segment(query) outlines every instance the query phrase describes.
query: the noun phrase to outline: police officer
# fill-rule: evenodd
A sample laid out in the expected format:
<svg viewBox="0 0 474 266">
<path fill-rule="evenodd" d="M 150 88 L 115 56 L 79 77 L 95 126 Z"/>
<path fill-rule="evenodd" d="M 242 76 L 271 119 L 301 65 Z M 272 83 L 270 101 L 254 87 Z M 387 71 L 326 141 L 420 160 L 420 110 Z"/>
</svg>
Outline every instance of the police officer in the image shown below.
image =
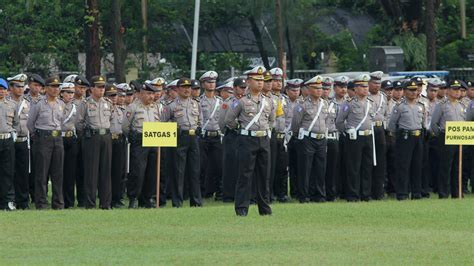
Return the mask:
<svg viewBox="0 0 474 266">
<path fill-rule="evenodd" d="M 424 179 L 428 179 L 429 187 L 426 191 L 422 192 L 426 196 L 428 197 L 430 191 L 437 192 L 438 175 L 438 166 L 439 160 L 437 139 L 434 135 L 427 132 L 426 136 L 427 140 L 425 142 L 424 152 L 423 154 L 426 161 L 424 162 L 423 177 Z M 427 88 L 427 92 L 428 106 L 426 110 L 425 128 L 429 131 L 431 124 L 432 117 L 435 107 L 439 101 L 437 97 L 441 80 L 437 79 L 428 81 Z M 425 185 L 424 187 L 422 183 L 422 189 L 425 189 Z"/>
<path fill-rule="evenodd" d="M 0 112 L 1 116 L 0 125 L 0 185 L 0 210 L 12 211 L 16 209 L 14 202 L 15 198 L 14 183 L 15 157 L 15 150 L 13 137 L 15 128 L 18 123 L 18 118 L 16 106 L 14 102 L 6 99 L 7 95 L 8 85 L 6 81 L 0 78 Z M 20 86 L 25 84 L 20 82 L 16 82 Z"/>
<path fill-rule="evenodd" d="M 137 96 L 137 100 L 130 104 L 126 109 L 122 127 L 124 134 L 127 135 L 131 145 L 130 150 L 130 173 L 128 177 L 127 188 L 127 192 L 129 199 L 129 208 L 135 209 L 139 207 L 139 201 L 141 207 L 152 208 L 156 203 L 152 198 L 156 192 L 156 171 L 157 149 L 150 147 L 143 147 L 142 142 L 143 122 L 159 122 L 160 120 L 158 109 L 156 104 L 154 104 L 154 93 L 158 90 L 150 83 L 145 83 Z"/>
<path fill-rule="evenodd" d="M 449 145 L 445 145 L 443 140 L 445 139 L 445 127 L 446 121 L 464 121 L 466 117 L 466 107 L 460 101 L 460 90 L 461 84 L 459 80 L 453 80 L 449 85 L 446 99 L 439 102 L 435 107 L 431 122 L 431 130 L 434 135 L 438 137 L 439 153 L 438 182 L 438 194 L 440 199 L 448 198 L 450 193 L 453 199 L 459 196 L 458 191 L 458 150 L 457 146 Z"/>
<path fill-rule="evenodd" d="M 124 207 L 123 198 L 123 183 L 125 178 L 126 166 L 126 139 L 122 131 L 122 125 L 124 117 L 124 107 L 117 104 L 118 100 L 118 90 L 116 85 L 114 84 L 107 83 L 105 87 L 105 97 L 112 103 L 111 112 L 110 128 L 112 143 L 111 173 L 112 199 L 111 204 L 112 208 L 120 208 Z M 122 92 L 125 96 L 125 92 Z"/>
<path fill-rule="evenodd" d="M 202 201 L 199 178 L 200 161 L 199 156 L 199 147 L 197 137 L 199 134 L 202 120 L 199 103 L 191 98 L 191 80 L 188 78 L 180 78 L 177 83 L 177 87 L 178 97 L 166 107 L 163 113 L 163 121 L 170 121 L 177 122 L 178 128 L 178 143 L 177 148 L 170 151 L 174 165 L 174 175 L 171 179 L 172 201 L 173 207 L 182 207 L 184 195 L 184 186 L 185 172 L 189 182 L 189 190 L 190 204 L 193 208 L 202 206 Z"/>
<path fill-rule="evenodd" d="M 374 124 L 374 130 L 376 157 L 376 166 L 373 167 L 372 184 L 372 199 L 379 200 L 384 198 L 384 187 L 386 171 L 386 151 L 385 128 L 386 122 L 385 122 L 387 103 L 387 97 L 380 91 L 381 85 L 381 80 L 383 75 L 383 71 L 378 71 L 370 73 L 369 90 L 369 97 L 372 101 L 375 109 Z"/>
<path fill-rule="evenodd" d="M 326 137 L 328 113 L 328 102 L 322 98 L 323 91 L 322 88 L 322 76 L 316 76 L 305 82 L 309 92 L 309 96 L 301 103 L 296 105 L 294 112 L 291 126 L 293 134 L 301 141 L 298 157 L 300 161 L 298 165 L 299 169 L 299 180 L 298 185 L 299 189 L 300 203 L 307 203 L 311 200 L 315 202 L 326 202 L 325 178 L 326 162 L 327 142 Z"/>
<path fill-rule="evenodd" d="M 421 199 L 422 186 L 422 179 L 423 139 L 422 131 L 424 126 L 425 110 L 425 106 L 419 101 L 417 93 L 417 82 L 411 81 L 405 85 L 404 93 L 405 97 L 403 101 L 397 104 L 394 108 L 390 119 L 388 128 L 390 132 L 396 134 L 395 158 L 396 162 L 396 180 L 395 184 L 396 196 L 398 200 L 407 200 L 410 194 L 412 199 Z"/>
<path fill-rule="evenodd" d="M 348 202 L 361 200 L 368 201 L 371 199 L 371 186 L 373 162 L 373 148 L 372 123 L 375 111 L 374 108 L 375 104 L 368 96 L 368 82 L 371 78 L 366 74 L 361 74 L 353 81 L 355 97 L 348 100 L 341 106 L 336 119 L 336 126 L 340 132 L 344 132 L 345 139 L 344 148 L 346 167 L 347 170 L 345 196 Z"/>
<path fill-rule="evenodd" d="M 287 143 L 285 143 L 285 137 L 290 130 L 286 128 L 286 116 L 288 104 L 288 99 L 287 95 L 282 93 L 283 81 L 283 70 L 277 67 L 270 70 L 272 81 L 272 97 L 275 108 L 275 124 L 272 132 L 271 145 L 271 174 L 273 182 L 273 194 L 279 202 L 287 202 L 288 200 L 287 194 L 288 188 L 288 160 Z"/>
<path fill-rule="evenodd" d="M 30 166 L 29 145 L 29 132 L 27 126 L 27 122 L 30 104 L 28 100 L 24 96 L 24 84 L 28 77 L 24 74 L 20 74 L 8 79 L 9 81 L 9 87 L 10 95 L 6 98 L 14 103 L 17 111 L 18 117 L 17 119 L 19 123 L 15 129 L 16 133 L 15 145 L 15 167 L 14 188 L 16 208 L 19 209 L 29 209 L 29 170 Z"/>
<path fill-rule="evenodd" d="M 63 172 L 64 150 L 63 142 L 61 134 L 61 127 L 64 117 L 64 103 L 58 98 L 60 91 L 60 80 L 56 77 L 50 77 L 45 82 L 45 87 L 46 95 L 31 107 L 27 124 L 30 133 L 34 134 L 36 148 L 35 149 L 35 205 L 38 210 L 47 208 L 47 195 L 48 177 L 50 177 L 52 182 L 52 209 L 64 209 L 63 186 Z"/>
<path fill-rule="evenodd" d="M 395 152 L 396 142 L 395 137 L 396 134 L 390 131 L 387 126 L 386 130 L 387 160 L 387 178 L 385 187 L 387 192 L 390 196 L 395 195 L 395 177 L 397 167 L 396 162 Z M 392 83 L 390 80 L 383 81 L 381 86 L 384 91 L 390 91 L 391 96 L 387 104 L 387 110 L 385 120 L 387 125 L 388 125 L 394 107 L 401 102 L 403 94 L 404 83 L 400 81 L 396 81 Z"/>
<path fill-rule="evenodd" d="M 201 192 L 207 197 L 211 197 L 215 191 L 215 200 L 222 200 L 222 153 L 221 132 L 219 126 L 219 119 L 221 112 L 221 105 L 223 101 L 221 97 L 216 96 L 216 81 L 219 75 L 214 71 L 206 71 L 199 79 L 201 87 L 204 89 L 204 94 L 199 97 L 200 108 L 202 113 L 203 122 L 201 134 L 199 137 L 201 170 L 201 188 L 204 184 L 205 190 Z"/>
<path fill-rule="evenodd" d="M 112 196 L 111 189 L 111 165 L 112 147 L 110 129 L 110 123 L 112 112 L 112 103 L 104 97 L 106 79 L 101 76 L 94 76 L 91 80 L 93 86 L 91 89 L 91 95 L 79 105 L 78 112 L 78 118 L 76 126 L 78 133 L 82 138 L 82 145 L 84 168 L 85 209 L 96 208 L 96 199 L 97 189 L 100 201 L 99 206 L 102 209 L 110 209 Z"/>
<path fill-rule="evenodd" d="M 24 97 L 30 104 L 30 106 L 36 103 L 42 96 L 40 93 L 43 90 L 45 83 L 44 79 L 40 75 L 36 74 L 31 74 L 28 78 L 28 85 L 29 89 L 28 93 Z M 35 191 L 34 193 L 35 177 L 35 146 L 34 139 L 30 137 L 30 163 L 29 184 L 29 192 L 32 204 L 34 201 L 34 197 Z"/>
<path fill-rule="evenodd" d="M 221 112 L 219 118 L 219 127 L 224 134 L 223 141 L 223 171 L 222 175 L 223 191 L 223 202 L 233 202 L 235 197 L 235 189 L 238 176 L 235 163 L 238 161 L 238 156 L 237 152 L 238 146 L 239 126 L 237 118 L 233 121 L 231 126 L 226 126 L 225 121 L 225 117 L 227 112 L 233 105 L 237 104 L 238 100 L 243 96 L 247 88 L 247 80 L 242 78 L 236 78 L 229 83 L 232 83 L 233 90 L 233 95 L 227 99 L 222 103 Z"/>
<path fill-rule="evenodd" d="M 271 98 L 262 95 L 263 83 L 265 67 L 258 66 L 244 73 L 247 77 L 248 89 L 248 93 L 239 100 L 232 104 L 226 114 L 225 123 L 228 127 L 235 128 L 235 119 L 237 119 L 240 125 L 240 135 L 238 141 L 238 156 L 239 168 L 235 196 L 235 210 L 237 215 L 242 216 L 247 216 L 250 202 L 251 194 L 252 179 L 255 179 L 257 200 L 258 207 L 260 215 L 270 215 L 272 211 L 269 205 L 269 178 L 268 174 L 269 168 L 270 145 L 269 141 L 270 125 L 274 123 L 275 117 L 275 111 L 273 107 Z"/>
<path fill-rule="evenodd" d="M 230 82 L 225 83 L 215 89 L 220 92 L 219 93 L 221 97 L 223 102 L 227 100 L 229 98 L 233 96 L 233 81 L 228 81 Z"/>
<path fill-rule="evenodd" d="M 288 96 L 288 102 L 287 106 L 285 110 L 285 124 L 287 131 L 286 130 L 285 141 L 287 142 L 288 158 L 288 166 L 290 190 L 290 196 L 295 199 L 298 198 L 298 152 L 297 154 L 299 139 L 298 141 L 297 136 L 293 136 L 291 129 L 291 125 L 295 108 L 297 104 L 302 102 L 302 98 L 299 98 L 300 93 L 300 89 L 304 82 L 302 79 L 289 79 L 286 84 L 286 92 Z"/>
<path fill-rule="evenodd" d="M 326 175 L 325 179 L 326 197 L 326 201 L 335 201 L 338 195 L 338 190 L 342 186 L 340 170 L 341 158 L 340 151 L 341 147 L 340 142 L 340 136 L 335 124 L 336 118 L 341 105 L 345 101 L 347 92 L 347 83 L 350 79 L 346 76 L 337 76 L 334 80 L 326 79 L 323 80 L 323 97 L 326 92 L 324 83 L 326 83 L 326 87 L 332 87 L 334 84 L 334 97 L 329 100 L 327 128 L 328 128 L 327 139 L 327 154 Z"/>
<path fill-rule="evenodd" d="M 75 199 L 75 186 L 77 170 L 77 162 L 76 158 L 79 150 L 75 126 L 77 115 L 77 107 L 73 101 L 75 89 L 75 83 L 62 83 L 60 86 L 60 93 L 61 99 L 64 103 L 63 115 L 64 119 L 61 125 L 64 150 L 63 182 L 63 187 L 64 205 L 65 209 L 74 207 Z"/>
</svg>

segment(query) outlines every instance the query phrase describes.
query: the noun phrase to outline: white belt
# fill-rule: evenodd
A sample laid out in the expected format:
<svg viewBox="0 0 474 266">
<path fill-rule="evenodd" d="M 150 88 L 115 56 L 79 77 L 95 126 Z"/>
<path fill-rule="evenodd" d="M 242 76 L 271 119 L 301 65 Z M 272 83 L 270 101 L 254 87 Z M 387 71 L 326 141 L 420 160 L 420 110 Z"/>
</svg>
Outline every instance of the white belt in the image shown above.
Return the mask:
<svg viewBox="0 0 474 266">
<path fill-rule="evenodd" d="M 8 139 L 12 137 L 11 133 L 1 133 L 0 135 L 0 139 Z"/>
<path fill-rule="evenodd" d="M 361 130 L 363 131 L 358 131 L 358 135 L 361 136 L 368 136 L 372 135 L 372 130 Z"/>
<path fill-rule="evenodd" d="M 28 137 L 17 137 L 16 140 L 16 142 L 24 142 L 28 140 Z"/>
<path fill-rule="evenodd" d="M 240 132 L 241 135 L 256 137 L 261 137 L 268 136 L 268 131 L 253 131 L 242 129 Z"/>
<path fill-rule="evenodd" d="M 327 139 L 333 139 L 338 140 L 339 138 L 339 132 L 331 132 L 333 133 L 328 133 L 327 135 Z"/>
</svg>

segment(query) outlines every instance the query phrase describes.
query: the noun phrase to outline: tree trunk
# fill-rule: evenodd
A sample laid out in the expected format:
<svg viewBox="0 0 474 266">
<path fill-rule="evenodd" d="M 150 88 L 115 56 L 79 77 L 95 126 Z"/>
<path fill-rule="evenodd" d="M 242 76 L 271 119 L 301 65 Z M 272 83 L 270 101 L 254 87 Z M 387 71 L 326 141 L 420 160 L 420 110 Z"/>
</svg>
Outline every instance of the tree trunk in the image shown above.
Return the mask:
<svg viewBox="0 0 474 266">
<path fill-rule="evenodd" d="M 278 65 L 281 69 L 283 65 L 283 54 L 284 50 L 283 45 L 283 27 L 282 23 L 281 6 L 281 1 L 279 0 L 275 0 L 275 10 L 277 23 L 278 39 L 277 48 L 278 46 Z"/>
<path fill-rule="evenodd" d="M 142 26 L 143 33 L 142 46 L 143 44 L 142 64 L 142 72 L 147 72 L 147 59 L 148 49 L 147 30 L 147 0 L 142 0 L 141 3 Z"/>
<path fill-rule="evenodd" d="M 427 51 L 427 66 L 429 70 L 436 70 L 436 33 L 435 18 L 436 14 L 435 5 L 435 0 L 425 0 L 425 5 L 426 10 L 425 17 L 425 28 Z"/>
<path fill-rule="evenodd" d="M 112 21 L 111 19 L 112 27 L 112 47 L 114 58 L 114 65 L 115 83 L 121 83 L 125 82 L 125 60 L 126 56 L 123 39 L 123 34 L 121 20 L 121 0 L 112 0 Z"/>
<path fill-rule="evenodd" d="M 249 23 L 250 21 L 252 31 L 256 40 L 259 51 L 265 68 L 269 69 L 270 67 L 267 53 L 263 44 L 263 41 L 261 33 L 258 27 L 254 16 L 252 14 L 248 16 Z"/>
<path fill-rule="evenodd" d="M 99 0 L 86 0 L 86 14 L 92 17 L 93 21 L 89 23 L 85 23 L 85 36 L 86 40 L 85 44 L 86 56 L 86 76 L 88 80 L 93 76 L 100 75 L 101 67 L 100 43 L 99 34 Z"/>
</svg>

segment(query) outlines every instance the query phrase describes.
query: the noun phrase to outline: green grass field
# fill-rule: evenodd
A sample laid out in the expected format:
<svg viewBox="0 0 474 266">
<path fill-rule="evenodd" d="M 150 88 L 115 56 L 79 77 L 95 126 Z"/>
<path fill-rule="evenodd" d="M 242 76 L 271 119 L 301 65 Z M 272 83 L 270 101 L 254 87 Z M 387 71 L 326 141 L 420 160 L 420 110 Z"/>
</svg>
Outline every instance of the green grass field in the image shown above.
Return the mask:
<svg viewBox="0 0 474 266">
<path fill-rule="evenodd" d="M 273 205 L 274 216 L 259 217 L 256 206 L 252 206 L 248 217 L 235 217 L 233 205 L 208 201 L 204 208 L 161 209 L 119 210 L 106 211 L 100 210 L 28 211 L 6 212 L 0 213 L 0 265 L 23 264 L 225 264 L 429 264 L 474 265 L 474 197 L 470 196 L 462 200 L 441 200 L 435 199 L 399 202 L 392 200 L 364 203 L 350 203 L 342 202 L 319 204 L 303 204 L 293 203 Z"/>
</svg>

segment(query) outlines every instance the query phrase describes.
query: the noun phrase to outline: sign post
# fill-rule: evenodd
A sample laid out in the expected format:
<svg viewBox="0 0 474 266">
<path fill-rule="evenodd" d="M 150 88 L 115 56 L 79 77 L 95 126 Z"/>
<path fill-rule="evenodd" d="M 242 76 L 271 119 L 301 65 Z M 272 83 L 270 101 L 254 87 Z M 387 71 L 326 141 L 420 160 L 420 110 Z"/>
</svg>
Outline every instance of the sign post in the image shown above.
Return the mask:
<svg viewBox="0 0 474 266">
<path fill-rule="evenodd" d="M 173 122 L 144 122 L 143 124 L 142 143 L 143 147 L 157 147 L 157 172 L 156 183 L 157 181 L 156 190 L 156 208 L 159 208 L 160 188 L 161 151 L 161 147 L 177 147 L 177 123 Z"/>
<path fill-rule="evenodd" d="M 474 145 L 474 121 L 447 121 L 445 129 L 446 129 L 445 134 L 445 145 L 459 145 L 459 161 L 458 165 L 459 169 L 458 174 L 458 191 L 459 199 L 463 198 L 462 197 L 462 145 Z"/>
</svg>

